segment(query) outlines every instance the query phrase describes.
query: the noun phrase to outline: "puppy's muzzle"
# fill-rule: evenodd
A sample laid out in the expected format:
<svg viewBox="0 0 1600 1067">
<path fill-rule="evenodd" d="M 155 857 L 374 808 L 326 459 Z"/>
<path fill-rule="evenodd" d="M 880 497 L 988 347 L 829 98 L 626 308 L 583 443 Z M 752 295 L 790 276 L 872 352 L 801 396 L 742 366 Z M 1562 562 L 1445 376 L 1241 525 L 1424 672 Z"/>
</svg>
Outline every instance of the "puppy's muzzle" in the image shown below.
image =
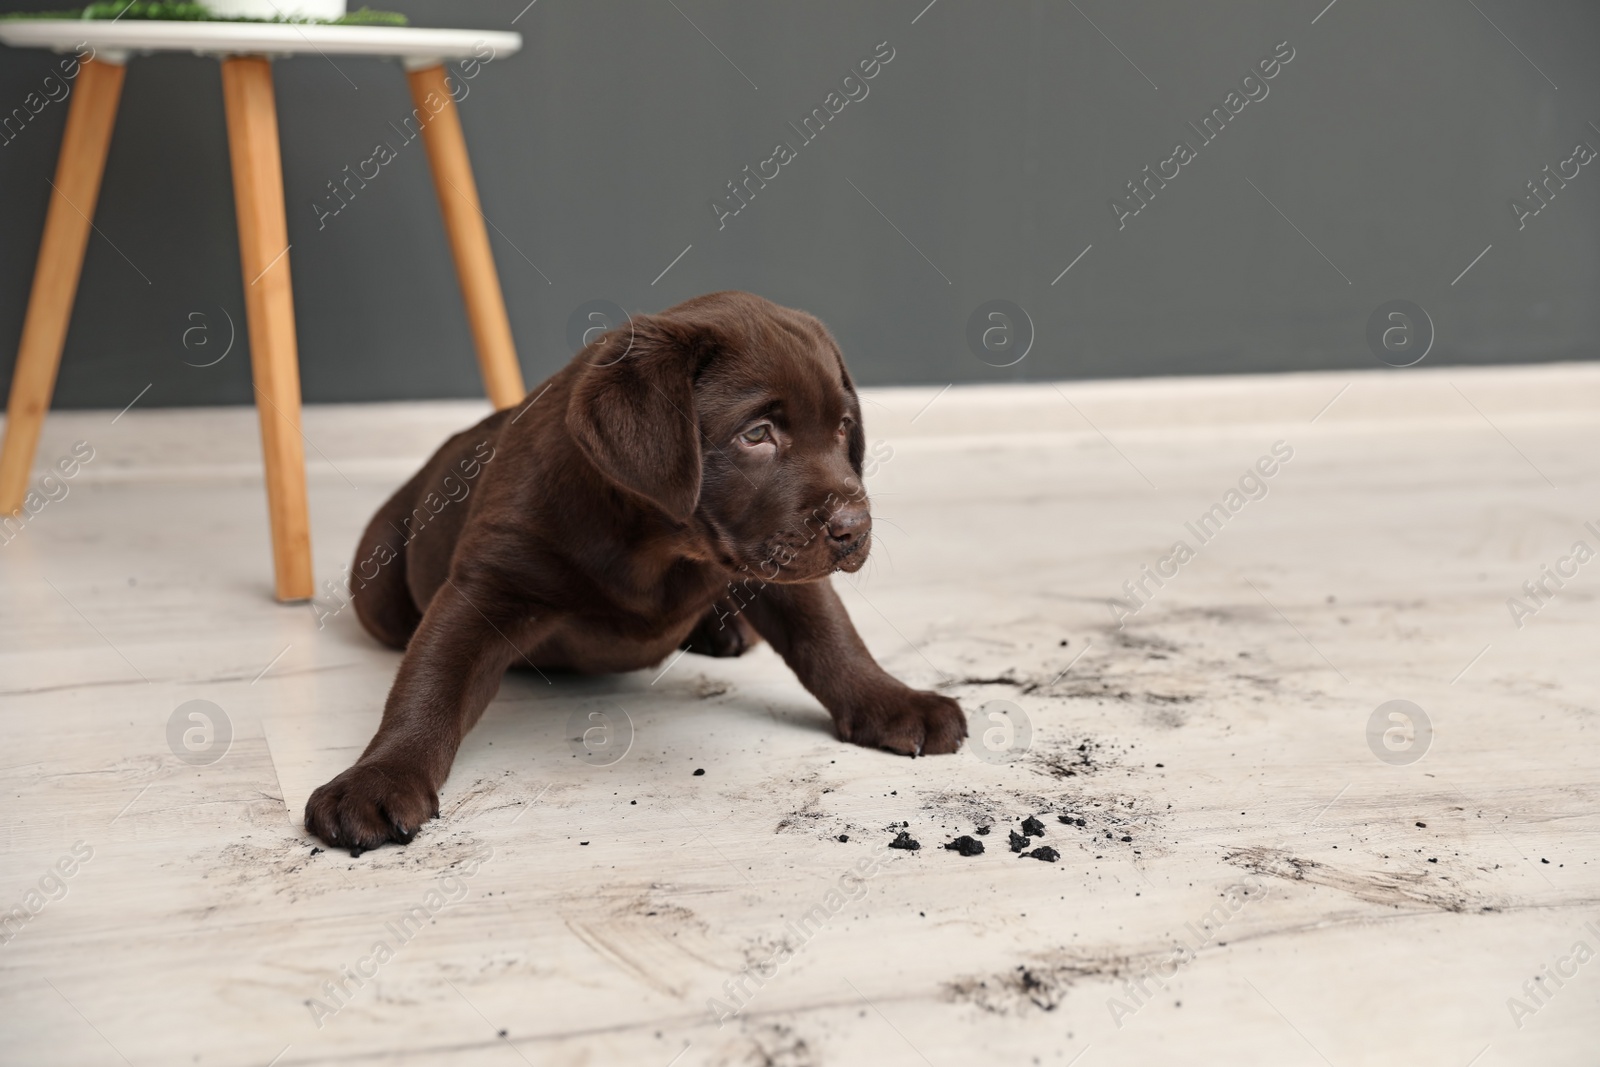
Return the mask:
<svg viewBox="0 0 1600 1067">
<path fill-rule="evenodd" d="M 866 547 L 870 541 L 871 525 L 871 515 L 865 504 L 851 504 L 837 510 L 830 517 L 827 529 L 828 541 L 838 562 L 842 563 Z"/>
</svg>

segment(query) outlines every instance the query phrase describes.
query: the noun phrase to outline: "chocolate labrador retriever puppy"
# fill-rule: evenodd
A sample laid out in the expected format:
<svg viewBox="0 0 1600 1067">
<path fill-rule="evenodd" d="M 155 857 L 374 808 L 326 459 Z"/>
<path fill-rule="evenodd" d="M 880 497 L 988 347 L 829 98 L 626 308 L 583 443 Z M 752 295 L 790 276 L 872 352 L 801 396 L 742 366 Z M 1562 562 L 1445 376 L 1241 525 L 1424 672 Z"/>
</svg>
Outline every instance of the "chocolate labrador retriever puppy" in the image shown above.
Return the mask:
<svg viewBox="0 0 1600 1067">
<path fill-rule="evenodd" d="M 693 299 L 658 315 L 637 317 L 598 338 L 518 407 L 497 412 L 450 441 L 379 510 L 361 539 L 351 580 L 356 614 L 374 638 L 405 651 L 376 735 L 354 765 L 311 794 L 304 819 L 309 832 L 355 854 L 391 841 L 405 844 L 438 809 L 437 795 L 465 733 L 476 723 L 511 665 L 594 673 L 650 668 L 678 649 L 736 657 L 765 637 L 830 714 L 841 740 L 911 755 L 955 752 L 967 732 L 956 701 L 906 686 L 880 668 L 862 642 L 828 577 L 835 571 L 856 572 L 869 555 L 871 518 L 861 478 L 865 440 L 857 394 L 834 339 L 816 318 L 743 292 L 723 292 Z"/>
</svg>

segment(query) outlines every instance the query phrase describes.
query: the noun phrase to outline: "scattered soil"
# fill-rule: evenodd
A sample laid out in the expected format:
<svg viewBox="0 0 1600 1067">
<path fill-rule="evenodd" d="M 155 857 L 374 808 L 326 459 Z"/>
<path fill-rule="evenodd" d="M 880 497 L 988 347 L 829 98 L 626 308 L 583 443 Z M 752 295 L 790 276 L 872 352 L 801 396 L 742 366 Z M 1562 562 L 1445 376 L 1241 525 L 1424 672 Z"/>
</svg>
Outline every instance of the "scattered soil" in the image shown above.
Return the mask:
<svg viewBox="0 0 1600 1067">
<path fill-rule="evenodd" d="M 1069 746 L 1064 749 L 1040 749 L 1029 754 L 1029 761 L 1036 771 L 1057 778 L 1089 776 L 1116 766 L 1118 758 L 1116 753 L 1094 739 L 1085 739 L 1075 746 Z"/>
<path fill-rule="evenodd" d="M 981 854 L 985 851 L 983 842 L 979 841 L 974 837 L 963 835 L 944 845 L 945 849 L 959 852 L 963 856 L 973 856 Z"/>
<path fill-rule="evenodd" d="M 1133 970 L 1133 962 L 1125 958 L 1099 958 L 1058 950 L 1036 956 L 1028 963 L 997 974 L 964 977 L 945 984 L 945 996 L 951 1001 L 969 1003 L 988 1014 L 1000 1016 L 1025 1016 L 1037 1011 L 1049 1012 L 1057 1009 L 1072 987 L 1086 981 L 1112 980 Z"/>
</svg>

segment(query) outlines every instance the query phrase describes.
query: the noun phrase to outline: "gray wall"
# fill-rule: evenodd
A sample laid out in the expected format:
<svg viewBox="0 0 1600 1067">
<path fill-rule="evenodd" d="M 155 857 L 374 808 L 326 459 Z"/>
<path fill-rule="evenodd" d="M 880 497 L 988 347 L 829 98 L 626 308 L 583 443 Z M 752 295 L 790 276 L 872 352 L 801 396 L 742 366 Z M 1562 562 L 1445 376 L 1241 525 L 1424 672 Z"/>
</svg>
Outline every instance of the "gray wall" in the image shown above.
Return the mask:
<svg viewBox="0 0 1600 1067">
<path fill-rule="evenodd" d="M 1428 364 L 1591 359 L 1599 355 L 1597 232 L 1600 166 L 1589 165 L 1520 230 L 1509 201 L 1581 140 L 1600 147 L 1600 13 L 1592 3 L 1494 0 L 1349 0 L 1282 3 L 938 2 L 759 4 L 729 0 L 457 3 L 394 0 L 418 24 L 519 30 L 526 47 L 482 68 L 461 106 L 522 363 L 531 384 L 566 361 L 571 313 L 593 298 L 648 312 L 705 291 L 741 287 L 814 312 L 832 327 L 864 383 L 934 383 L 1376 366 L 1363 333 L 1374 308 L 1399 297 L 1424 306 L 1438 331 Z M 276 64 L 304 391 L 311 402 L 478 395 L 482 392 L 421 144 L 402 145 L 393 128 L 410 113 L 403 73 L 393 62 L 309 56 Z M 167 54 L 132 61 L 56 400 L 59 406 L 121 407 L 150 381 L 147 405 L 249 403 L 248 355 L 217 63 Z M 51 104 L 0 152 L 0 375 L 7 383 L 66 108 Z M 973 309 L 997 297 L 1025 308 L 1036 334 L 1025 360 L 1000 370 L 976 359 L 966 338 Z M 884 40 L 895 56 L 810 145 L 789 130 Z M 1190 130 L 1284 40 L 1295 55 L 1210 145 Z M 1183 138 L 1199 151 L 1158 196 L 1120 228 L 1108 201 Z M 783 140 L 798 156 L 721 230 L 709 202 Z M 321 230 L 313 203 L 381 140 L 398 156 Z M 0 49 L 0 104 L 19 105 L 55 62 L 45 53 Z M 226 339 L 228 315 L 241 332 L 228 359 L 201 369 Z"/>
</svg>

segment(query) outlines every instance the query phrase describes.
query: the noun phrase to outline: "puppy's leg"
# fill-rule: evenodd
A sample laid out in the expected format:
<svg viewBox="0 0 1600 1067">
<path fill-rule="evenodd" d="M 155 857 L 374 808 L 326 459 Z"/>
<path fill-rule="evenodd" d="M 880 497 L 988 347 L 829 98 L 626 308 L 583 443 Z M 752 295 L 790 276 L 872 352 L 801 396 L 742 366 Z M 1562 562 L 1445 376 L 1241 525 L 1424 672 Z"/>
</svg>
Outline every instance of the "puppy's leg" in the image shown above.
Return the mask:
<svg viewBox="0 0 1600 1067">
<path fill-rule="evenodd" d="M 446 583 L 433 597 L 408 647 L 389 695 L 379 729 L 357 763 L 312 793 L 305 810 L 305 828 L 330 845 L 349 849 L 353 856 L 387 842 L 408 843 L 422 824 L 438 814 L 438 790 L 446 778 L 462 738 L 481 715 L 499 685 L 508 663 L 555 628 L 555 619 L 528 620 L 526 614 L 497 603 L 494 592 L 460 577 Z"/>
<path fill-rule="evenodd" d="M 831 583 L 826 579 L 813 583 L 765 586 L 746 610 L 752 623 L 783 657 L 802 683 L 830 712 L 841 740 L 911 755 L 955 753 L 967 733 L 964 713 L 955 700 L 933 692 L 914 690 L 883 671 L 865 647 Z"/>
<path fill-rule="evenodd" d="M 734 605 L 725 600 L 719 600 L 709 609 L 686 638 L 685 644 L 690 652 L 713 657 L 739 657 L 760 642 L 761 637 Z"/>
</svg>

